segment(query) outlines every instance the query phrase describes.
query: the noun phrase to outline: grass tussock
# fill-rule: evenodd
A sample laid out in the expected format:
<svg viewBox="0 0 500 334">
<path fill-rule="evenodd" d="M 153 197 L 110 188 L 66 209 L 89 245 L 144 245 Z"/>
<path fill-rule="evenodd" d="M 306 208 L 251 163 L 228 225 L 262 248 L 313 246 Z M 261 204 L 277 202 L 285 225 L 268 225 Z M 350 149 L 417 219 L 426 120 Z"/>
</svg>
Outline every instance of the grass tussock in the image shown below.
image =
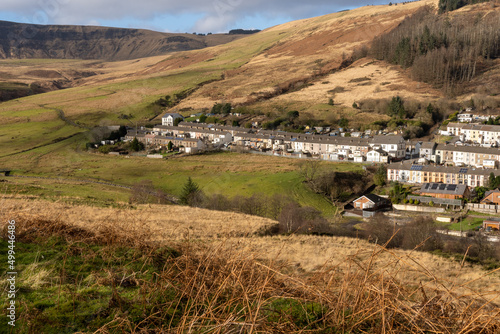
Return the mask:
<svg viewBox="0 0 500 334">
<path fill-rule="evenodd" d="M 351 255 L 339 264 L 326 264 L 309 273 L 278 259 L 265 259 L 238 246 L 238 241 L 230 240 L 218 243 L 204 243 L 187 241 L 166 245 L 154 242 L 146 229 L 139 230 L 117 225 L 107 225 L 91 230 L 54 220 L 32 217 L 16 220 L 19 281 L 18 332 L 69 333 L 77 331 L 104 333 L 130 332 L 135 333 L 280 333 L 310 332 L 315 333 L 421 333 L 425 332 L 448 333 L 496 333 L 500 330 L 499 309 L 495 301 L 499 294 L 460 293 L 458 289 L 446 288 L 432 272 L 411 258 L 403 258 L 382 247 L 375 247 L 368 256 Z M 435 283 L 436 288 L 426 284 L 404 284 L 395 272 L 377 264 L 382 256 L 392 256 L 401 264 L 396 271 L 415 270 Z M 2 248 L 6 245 L 6 226 L 2 230 Z"/>
</svg>

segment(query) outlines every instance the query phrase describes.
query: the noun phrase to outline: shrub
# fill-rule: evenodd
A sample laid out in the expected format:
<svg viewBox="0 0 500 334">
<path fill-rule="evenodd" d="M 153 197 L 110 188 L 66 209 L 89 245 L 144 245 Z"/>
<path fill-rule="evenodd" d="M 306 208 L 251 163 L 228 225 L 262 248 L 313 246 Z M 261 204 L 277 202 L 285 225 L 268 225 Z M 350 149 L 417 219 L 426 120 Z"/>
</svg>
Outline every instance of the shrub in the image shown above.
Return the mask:
<svg viewBox="0 0 500 334">
<path fill-rule="evenodd" d="M 99 146 L 98 150 L 100 153 L 107 154 L 111 151 L 111 147 L 108 145 L 102 145 L 104 146 Z"/>
</svg>

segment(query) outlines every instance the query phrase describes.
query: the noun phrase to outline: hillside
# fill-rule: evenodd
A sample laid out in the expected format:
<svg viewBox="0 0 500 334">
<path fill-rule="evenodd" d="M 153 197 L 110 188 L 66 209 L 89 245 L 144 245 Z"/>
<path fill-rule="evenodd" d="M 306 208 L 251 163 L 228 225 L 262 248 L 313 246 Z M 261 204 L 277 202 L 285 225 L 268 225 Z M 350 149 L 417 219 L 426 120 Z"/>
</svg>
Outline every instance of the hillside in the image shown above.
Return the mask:
<svg viewBox="0 0 500 334">
<path fill-rule="evenodd" d="M 134 59 L 166 54 L 171 52 L 192 50 L 199 49 L 229 42 L 242 36 L 235 34 L 213 34 L 204 36 L 193 34 L 162 33 L 143 29 L 131 29 L 90 26 L 44 25 L 34 25 L 0 21 L 0 59 L 28 59 L 32 58 L 57 59 L 98 59 L 112 61 Z"/>
<path fill-rule="evenodd" d="M 170 206 L 140 206 L 135 209 L 102 209 L 25 199 L 10 199 L 0 198 L 0 215 L 2 231 L 1 247 L 8 247 L 9 221 L 15 220 L 15 268 L 18 273 L 15 284 L 19 291 L 16 295 L 16 329 L 20 332 L 66 333 L 86 331 L 112 332 L 207 331 L 222 333 L 237 329 L 241 331 L 251 326 L 257 331 L 278 333 L 325 332 L 337 329 L 341 332 L 369 331 L 375 333 L 426 332 L 430 331 L 447 333 L 468 332 L 496 333 L 500 325 L 498 318 L 498 271 L 486 272 L 479 268 L 417 251 L 406 252 L 388 249 L 356 239 L 313 236 L 260 237 L 257 231 L 273 221 L 237 214 Z M 7 263 L 7 253 L 3 251 L 1 259 Z"/>
<path fill-rule="evenodd" d="M 371 57 L 366 50 L 375 39 L 402 26 L 402 22 L 426 6 L 437 14 L 436 0 L 426 0 L 396 5 L 369 6 L 279 25 L 226 43 L 197 50 L 174 52 L 168 55 L 117 61 L 63 59 L 0 59 L 0 85 L 29 91 L 39 86 L 49 92 L 0 103 L 0 166 L 14 170 L 18 174 L 73 178 L 100 179 L 129 186 L 146 179 L 151 180 L 166 192 L 178 194 L 185 179 L 190 176 L 202 186 L 213 184 L 209 194 L 216 193 L 215 184 L 232 196 L 283 191 L 290 193 L 302 204 L 310 204 L 324 212 L 334 213 L 332 206 L 305 188 L 296 166 L 286 170 L 272 167 L 262 172 L 261 167 L 270 164 L 252 157 L 236 158 L 231 155 L 209 156 L 143 163 L 140 157 L 124 158 L 96 154 L 86 151 L 86 144 L 99 139 L 100 127 L 112 125 L 143 126 L 160 122 L 159 117 L 168 110 L 160 103 L 167 95 L 175 103 L 171 111 L 178 111 L 187 116 L 202 110 L 209 110 L 216 102 L 231 102 L 245 118 L 242 123 L 255 118 L 262 122 L 271 121 L 291 111 L 299 111 L 302 124 L 314 122 L 336 127 L 341 117 L 347 117 L 350 126 L 362 128 L 392 119 L 384 108 L 354 108 L 352 103 L 364 99 L 390 99 L 397 94 L 420 110 L 407 120 L 413 130 L 423 128 L 420 116 L 425 120 L 431 118 L 424 109 L 431 102 L 437 104 L 444 100 L 444 92 L 431 84 L 414 80 L 410 71 L 398 65 Z M 458 108 L 459 102 L 470 99 L 472 94 L 481 94 L 498 105 L 499 59 L 490 59 L 484 63 L 491 65 L 466 85 L 470 92 L 449 102 L 450 108 Z M 500 7 L 487 3 L 464 7 L 449 14 L 453 29 L 458 30 L 453 24 L 465 16 L 471 24 L 489 15 L 494 17 L 500 13 Z M 271 164 L 288 168 L 292 163 L 261 157 Z M 60 191 L 55 186 L 48 189 L 41 187 L 32 191 L 56 193 Z M 227 170 L 234 159 L 240 164 L 248 164 L 240 174 L 241 166 Z M 94 197 L 89 189 L 81 187 L 86 196 Z M 451 112 L 446 102 L 441 113 Z M 112 199 L 115 189 L 105 196 Z M 73 188 L 61 192 L 73 194 Z"/>
</svg>

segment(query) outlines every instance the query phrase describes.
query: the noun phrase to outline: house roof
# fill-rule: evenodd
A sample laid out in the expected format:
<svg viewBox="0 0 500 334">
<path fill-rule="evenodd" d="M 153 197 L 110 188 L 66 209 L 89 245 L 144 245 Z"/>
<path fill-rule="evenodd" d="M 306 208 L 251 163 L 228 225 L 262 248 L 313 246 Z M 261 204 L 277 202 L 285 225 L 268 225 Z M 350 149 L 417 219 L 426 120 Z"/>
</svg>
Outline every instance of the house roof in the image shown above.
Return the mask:
<svg viewBox="0 0 500 334">
<path fill-rule="evenodd" d="M 421 147 L 419 148 L 424 149 L 431 149 L 435 147 L 436 143 L 434 142 L 422 142 Z"/>
<path fill-rule="evenodd" d="M 500 176 L 500 170 L 494 169 L 484 169 L 465 167 L 450 167 L 438 165 L 428 165 L 414 164 L 413 161 L 401 161 L 403 162 L 392 163 L 387 166 L 387 170 L 407 170 L 442 173 L 461 174 L 479 175 L 488 176 L 492 173 L 496 176 Z"/>
<path fill-rule="evenodd" d="M 500 193 L 500 191 L 497 187 L 497 189 L 487 191 L 484 196 L 484 198 L 485 198 L 494 193 Z"/>
<path fill-rule="evenodd" d="M 377 195 L 375 194 L 367 194 L 360 197 L 353 201 L 354 202 L 355 202 L 363 198 L 364 197 L 371 201 L 372 203 L 376 204 L 388 202 L 388 199 L 385 198 Z"/>
<path fill-rule="evenodd" d="M 373 149 L 367 152 L 373 152 L 373 151 L 377 152 L 381 155 L 386 156 L 388 156 L 388 153 L 385 151 L 379 148 L 380 149 Z"/>
<path fill-rule="evenodd" d="M 165 117 L 172 116 L 174 118 L 183 118 L 183 116 L 177 113 L 167 113 L 163 115 L 162 118 L 167 118 Z"/>
<path fill-rule="evenodd" d="M 404 141 L 403 137 L 398 135 L 377 135 L 379 136 L 375 136 L 371 139 L 370 143 L 375 144 L 398 144 Z"/>
<path fill-rule="evenodd" d="M 442 144 L 438 144 L 436 147 L 436 151 L 446 151 L 463 152 L 467 152 L 483 154 L 493 154 L 500 155 L 500 149 L 498 148 L 485 147 L 477 146 L 450 145 Z"/>
<path fill-rule="evenodd" d="M 464 130 L 488 131 L 495 132 L 500 132 L 500 126 L 498 125 L 489 125 L 479 124 L 459 123 L 449 123 L 447 127 L 448 128 L 460 128 Z"/>
<path fill-rule="evenodd" d="M 421 187 L 420 192 L 423 193 L 441 194 L 458 195 L 463 195 L 467 189 L 467 185 L 463 184 L 455 184 L 433 183 L 424 183 Z"/>
</svg>

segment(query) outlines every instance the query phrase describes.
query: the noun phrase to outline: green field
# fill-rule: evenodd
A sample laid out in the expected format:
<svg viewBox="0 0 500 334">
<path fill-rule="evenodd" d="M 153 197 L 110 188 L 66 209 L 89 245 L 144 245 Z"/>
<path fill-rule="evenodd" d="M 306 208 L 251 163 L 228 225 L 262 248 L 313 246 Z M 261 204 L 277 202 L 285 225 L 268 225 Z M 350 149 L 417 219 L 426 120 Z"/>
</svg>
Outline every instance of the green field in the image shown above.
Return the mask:
<svg viewBox="0 0 500 334">
<path fill-rule="evenodd" d="M 455 223 L 448 225 L 448 229 L 458 231 L 462 230 L 463 231 L 474 230 L 482 226 L 484 219 L 485 218 L 469 217 L 458 223 Z"/>
<path fill-rule="evenodd" d="M 288 195 L 303 205 L 312 206 L 320 210 L 327 216 L 332 216 L 337 209 L 322 196 L 312 192 L 304 182 L 299 170 L 301 161 L 294 159 L 247 154 L 223 153 L 171 158 L 158 160 L 137 156 L 114 156 L 92 153 L 82 150 L 87 136 L 83 133 L 66 140 L 34 149 L 27 152 L 0 157 L 0 167 L 12 169 L 15 175 L 40 176 L 64 179 L 62 180 L 50 180 L 10 178 L 2 186 L 5 192 L 29 195 L 37 195 L 47 198 L 76 198 L 106 202 L 126 202 L 130 194 L 130 190 L 102 185 L 97 186 L 79 182 L 79 180 L 94 180 L 130 186 L 142 181 L 151 180 L 156 188 L 178 197 L 188 177 L 192 178 L 206 194 L 222 194 L 229 197 L 239 196 L 250 196 L 255 194 L 270 195 L 278 193 Z M 325 163 L 321 164 L 324 170 L 362 170 L 360 165 L 345 163 Z"/>
</svg>

